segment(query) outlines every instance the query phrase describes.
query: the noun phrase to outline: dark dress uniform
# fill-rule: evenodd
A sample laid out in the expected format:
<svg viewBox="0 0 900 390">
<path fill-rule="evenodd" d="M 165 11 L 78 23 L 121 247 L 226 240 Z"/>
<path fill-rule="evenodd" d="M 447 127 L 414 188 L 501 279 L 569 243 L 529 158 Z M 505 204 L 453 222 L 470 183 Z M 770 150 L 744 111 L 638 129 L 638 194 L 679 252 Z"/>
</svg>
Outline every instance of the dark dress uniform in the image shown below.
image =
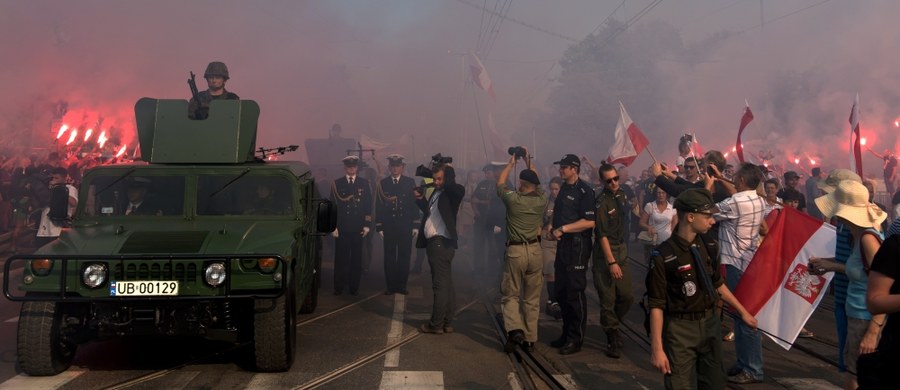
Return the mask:
<svg viewBox="0 0 900 390">
<path fill-rule="evenodd" d="M 555 296 L 560 304 L 563 320 L 563 335 L 551 345 L 558 348 L 571 343 L 580 348 L 585 335 L 587 305 L 585 295 L 587 265 L 591 256 L 591 229 L 575 233 L 564 233 L 558 242 L 554 269 L 556 278 L 555 287 Z M 594 193 L 588 184 L 579 179 L 575 184 L 562 183 L 560 191 L 554 203 L 554 210 L 552 227 L 556 228 L 582 219 L 595 221 Z M 566 160 L 560 161 L 569 165 L 579 163 L 577 156 L 571 161 Z"/>
<path fill-rule="evenodd" d="M 391 175 L 379 181 L 376 190 L 376 231 L 383 232 L 384 244 L 384 270 L 387 293 L 407 293 L 407 282 L 409 274 L 412 245 L 412 231 L 418 228 L 419 211 L 415 204 L 415 199 L 413 193 L 415 182 L 412 178 L 401 175 L 395 180 Z"/>
<path fill-rule="evenodd" d="M 725 387 L 726 379 L 723 363 L 720 333 L 720 318 L 713 311 L 718 295 L 717 289 L 725 283 L 714 264 L 719 249 L 715 241 L 704 241 L 699 234 L 691 243 L 676 234 L 673 235 L 655 248 L 651 254 L 649 271 L 645 281 L 651 310 L 655 308 L 664 310 L 662 337 L 663 348 L 670 364 L 671 374 L 665 376 L 665 386 L 669 389 L 721 389 Z"/>
<path fill-rule="evenodd" d="M 336 294 L 341 293 L 346 285 L 351 294 L 357 294 L 361 276 L 362 246 L 363 241 L 362 232 L 364 227 L 372 222 L 372 197 L 369 182 L 357 175 L 351 184 L 346 176 L 336 179 L 333 183 L 331 194 L 331 200 L 337 205 L 337 224 L 338 236 L 335 241 L 334 289 Z"/>
<path fill-rule="evenodd" d="M 633 297 L 632 284 L 627 265 L 627 247 L 626 238 L 628 234 L 626 221 L 630 216 L 630 209 L 628 205 L 625 192 L 620 189 L 614 193 L 606 187 L 597 198 L 597 212 L 595 228 L 595 237 L 593 257 L 593 281 L 599 296 L 601 313 L 601 327 L 607 335 L 609 344 L 617 343 L 616 351 L 622 346 L 618 333 L 620 322 L 625 316 L 633 303 Z M 607 237 L 614 260 L 606 259 L 600 245 L 601 237 Z M 624 276 L 620 279 L 616 279 L 611 275 L 609 261 L 616 260 Z M 614 348 L 610 347 L 609 353 L 615 355 Z"/>
</svg>

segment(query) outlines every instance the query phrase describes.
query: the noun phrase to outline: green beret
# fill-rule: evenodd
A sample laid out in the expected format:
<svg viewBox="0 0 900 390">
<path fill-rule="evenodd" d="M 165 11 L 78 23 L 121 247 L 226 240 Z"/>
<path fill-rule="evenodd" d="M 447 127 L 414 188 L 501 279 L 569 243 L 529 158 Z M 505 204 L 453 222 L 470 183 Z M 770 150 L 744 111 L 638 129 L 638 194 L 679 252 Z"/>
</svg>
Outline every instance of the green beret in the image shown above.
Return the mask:
<svg viewBox="0 0 900 390">
<path fill-rule="evenodd" d="M 693 188 L 684 191 L 678 195 L 674 203 L 674 207 L 676 210 L 688 212 L 710 212 L 714 205 L 711 193 L 707 189 Z"/>
</svg>

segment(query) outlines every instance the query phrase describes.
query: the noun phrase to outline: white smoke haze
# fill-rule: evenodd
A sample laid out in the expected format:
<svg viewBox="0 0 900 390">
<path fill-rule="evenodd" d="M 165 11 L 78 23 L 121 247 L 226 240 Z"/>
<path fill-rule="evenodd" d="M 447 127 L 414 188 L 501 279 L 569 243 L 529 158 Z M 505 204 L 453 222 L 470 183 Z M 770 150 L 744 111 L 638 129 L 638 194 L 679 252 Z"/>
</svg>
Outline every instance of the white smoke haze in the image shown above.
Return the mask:
<svg viewBox="0 0 900 390">
<path fill-rule="evenodd" d="M 468 78 L 468 61 L 462 54 L 476 50 L 480 30 L 491 17 L 471 4 L 500 9 L 506 0 L 471 1 L 435 0 L 224 1 L 0 0 L 0 52 L 5 60 L 0 76 L 0 138 L 22 140 L 26 154 L 54 147 L 26 141 L 22 128 L 32 128 L 49 139 L 57 135 L 49 120 L 55 102 L 67 101 L 69 111 L 63 121 L 74 127 L 92 126 L 103 116 L 102 127 L 114 129 L 114 144 L 134 144 L 133 104 L 141 97 L 189 98 L 186 81 L 189 69 L 200 75 L 197 87 L 206 88 L 201 76 L 208 61 L 225 61 L 232 75 L 226 88 L 261 104 L 260 146 L 302 144 L 305 138 L 326 138 L 332 123 L 342 123 L 345 136 L 367 135 L 387 143 L 414 134 L 416 145 L 414 165 L 437 152 L 455 156 L 462 167 L 475 168 L 496 156 L 485 156 L 487 117 L 491 111 L 499 135 L 513 144 L 535 147 L 543 166 L 567 151 L 600 160 L 606 157 L 616 123 L 587 123 L 582 127 L 598 129 L 588 142 L 555 145 L 553 135 L 573 130 L 538 128 L 534 119 L 548 110 L 546 103 L 561 69 L 557 62 L 572 42 L 522 25 L 518 21 L 560 35 L 583 40 L 622 2 L 618 1 L 571 0 L 564 2 L 513 0 L 489 53 L 478 52 L 493 81 L 498 101 L 464 83 Z M 663 22 L 674 27 L 685 47 L 707 41 L 713 34 L 730 33 L 693 65 L 678 58 L 651 64 L 665 82 L 644 93 L 664 98 L 659 112 L 644 112 L 621 97 L 637 125 L 649 136 L 655 155 L 665 161 L 674 161 L 679 135 L 693 130 L 705 149 L 731 151 L 745 99 L 749 101 L 756 117 L 743 136 L 748 155 L 767 149 L 777 156 L 772 162 L 794 170 L 793 158 L 814 159 L 828 168 L 848 166 L 849 114 L 855 93 L 860 93 L 862 130 L 870 146 L 879 152 L 900 147 L 894 122 L 900 115 L 900 81 L 897 76 L 900 33 L 895 21 L 899 6 L 895 1 L 762 1 L 765 25 L 760 27 L 760 0 L 660 2 L 625 32 Z M 611 16 L 620 21 L 630 20 L 654 0 L 629 0 Z M 866 175 L 880 177 L 881 161 L 866 152 Z M 632 175 L 651 162 L 646 153 L 636 161 Z M 615 106 L 597 106 L 598 112 L 618 114 Z M 476 121 L 475 100 L 479 105 L 482 127 Z M 785 102 L 776 96 L 793 96 Z"/>
</svg>

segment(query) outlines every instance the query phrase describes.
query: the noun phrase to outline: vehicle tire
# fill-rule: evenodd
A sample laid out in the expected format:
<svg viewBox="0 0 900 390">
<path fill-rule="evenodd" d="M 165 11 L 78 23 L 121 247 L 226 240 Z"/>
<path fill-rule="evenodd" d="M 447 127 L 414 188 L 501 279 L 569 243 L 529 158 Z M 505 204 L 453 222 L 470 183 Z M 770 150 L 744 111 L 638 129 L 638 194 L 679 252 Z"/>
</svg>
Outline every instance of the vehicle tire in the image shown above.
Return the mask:
<svg viewBox="0 0 900 390">
<path fill-rule="evenodd" d="M 291 287 L 281 296 L 275 299 L 257 299 L 254 304 L 254 343 L 255 365 L 256 370 L 260 372 L 278 372 L 287 371 L 292 365 L 296 349 L 296 326 L 295 289 Z"/>
<path fill-rule="evenodd" d="M 317 306 L 318 294 L 320 285 L 321 275 L 317 269 L 312 282 L 312 283 L 309 289 L 300 308 L 299 313 L 304 314 L 308 314 L 314 312 Z"/>
<path fill-rule="evenodd" d="M 65 339 L 61 334 L 62 315 L 59 304 L 52 302 L 24 302 L 21 307 L 17 333 L 17 346 L 18 364 L 24 373 L 31 376 L 49 376 L 58 374 L 68 369 L 71 365 L 77 349 L 77 345 Z"/>
</svg>

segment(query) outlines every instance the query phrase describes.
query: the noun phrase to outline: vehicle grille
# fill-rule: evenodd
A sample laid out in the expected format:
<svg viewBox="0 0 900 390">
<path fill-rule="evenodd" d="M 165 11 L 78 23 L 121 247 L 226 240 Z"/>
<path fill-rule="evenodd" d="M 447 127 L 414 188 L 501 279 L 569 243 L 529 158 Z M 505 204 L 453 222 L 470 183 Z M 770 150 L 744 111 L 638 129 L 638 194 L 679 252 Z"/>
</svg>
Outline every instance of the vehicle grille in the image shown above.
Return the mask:
<svg viewBox="0 0 900 390">
<path fill-rule="evenodd" d="M 199 280 L 199 267 L 196 263 L 175 262 L 174 265 L 168 261 L 139 260 L 135 261 L 130 261 L 126 264 L 116 263 L 112 265 L 112 270 L 113 280 L 121 281 L 138 280 L 175 280 L 181 283 L 197 283 Z"/>
</svg>

